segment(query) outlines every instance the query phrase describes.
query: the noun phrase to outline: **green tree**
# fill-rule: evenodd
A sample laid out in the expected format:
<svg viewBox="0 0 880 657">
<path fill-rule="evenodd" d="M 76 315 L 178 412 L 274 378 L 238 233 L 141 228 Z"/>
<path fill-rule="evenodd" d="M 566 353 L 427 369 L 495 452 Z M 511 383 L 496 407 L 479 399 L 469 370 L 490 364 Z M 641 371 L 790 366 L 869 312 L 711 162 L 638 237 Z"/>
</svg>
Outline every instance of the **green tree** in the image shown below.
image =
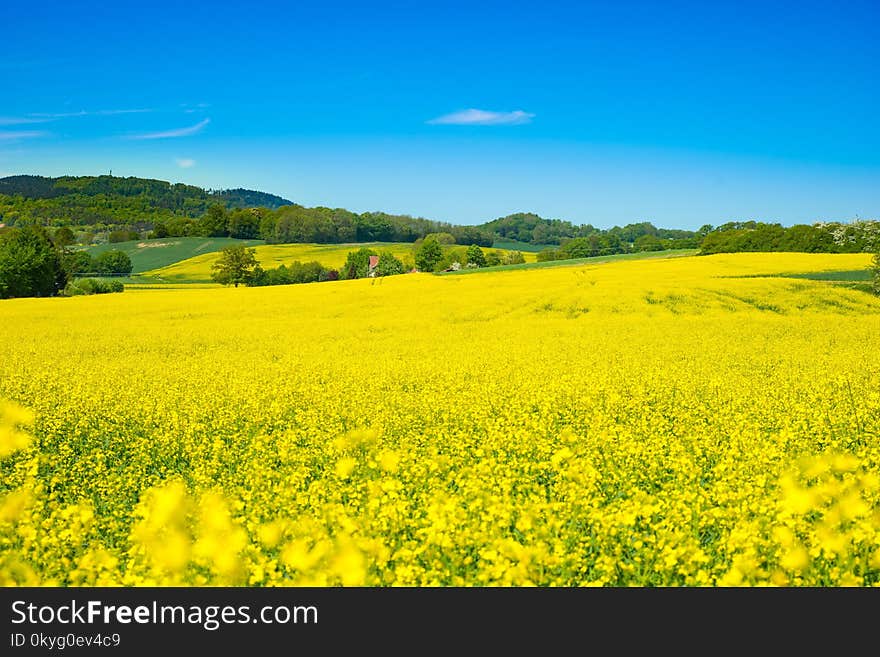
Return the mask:
<svg viewBox="0 0 880 657">
<path fill-rule="evenodd" d="M 703 224 L 696 232 L 696 237 L 701 239 L 707 235 L 714 230 L 713 226 L 710 224 Z"/>
<path fill-rule="evenodd" d="M 467 248 L 466 255 L 467 263 L 469 266 L 480 267 L 485 267 L 487 263 L 485 255 L 480 246 L 476 244 L 472 244 Z"/>
<path fill-rule="evenodd" d="M 455 243 L 465 245 L 476 244 L 483 247 L 491 247 L 494 241 L 493 236 L 488 232 L 474 226 L 466 226 L 462 227 L 453 227 Z"/>
<path fill-rule="evenodd" d="M 420 271 L 427 272 L 433 271 L 434 266 L 443 259 L 443 252 L 439 242 L 434 237 L 427 237 L 418 248 L 415 254 L 415 265 Z"/>
<path fill-rule="evenodd" d="M 565 240 L 559 249 L 561 259 L 581 258 L 594 257 L 601 254 L 601 241 L 599 235 L 594 233 L 586 237 L 581 237 Z"/>
<path fill-rule="evenodd" d="M 501 260 L 503 264 L 507 265 L 518 264 L 525 264 L 525 258 L 523 254 L 519 251 L 509 251 L 504 254 Z"/>
<path fill-rule="evenodd" d="M 377 256 L 377 252 L 366 247 L 362 247 L 356 251 L 348 252 L 346 262 L 340 270 L 340 278 L 345 279 L 353 279 L 366 277 L 369 272 L 369 266 L 370 256 Z"/>
<path fill-rule="evenodd" d="M 456 244 L 456 240 L 455 236 L 448 232 L 439 232 L 435 233 L 430 233 L 424 236 L 424 240 L 435 239 L 439 244 L 444 245 L 449 245 Z"/>
<path fill-rule="evenodd" d="M 261 216 L 256 209 L 234 209 L 229 213 L 227 225 L 230 237 L 241 239 L 255 239 L 259 237 L 260 231 Z"/>
<path fill-rule="evenodd" d="M 130 274 L 132 270 L 133 266 L 129 256 L 125 252 L 118 250 L 109 250 L 101 253 L 94 258 L 95 272 L 103 274 Z"/>
<path fill-rule="evenodd" d="M 219 257 L 212 266 L 212 278 L 215 282 L 225 285 L 233 284 L 236 288 L 240 284 L 247 284 L 261 273 L 255 253 L 256 249 L 243 246 L 231 246 L 223 249 Z"/>
<path fill-rule="evenodd" d="M 375 270 L 376 276 L 386 276 L 402 274 L 406 272 L 406 268 L 403 262 L 388 251 L 379 252 L 379 260 Z"/>
<path fill-rule="evenodd" d="M 111 231 L 108 237 L 108 241 L 111 243 L 118 243 L 136 240 L 140 238 L 139 232 L 126 229 L 117 230 Z"/>
<path fill-rule="evenodd" d="M 67 275 L 62 265 L 62 257 L 60 249 L 54 245 L 45 229 L 37 225 L 32 225 L 5 231 L 0 235 L 0 298 L 53 296 L 59 293 L 67 283 Z"/>
<path fill-rule="evenodd" d="M 226 210 L 223 205 L 216 203 L 211 205 L 199 221 L 199 228 L 202 235 L 209 237 L 221 237 L 227 235 L 227 222 L 228 218 Z"/>
<path fill-rule="evenodd" d="M 73 274 L 86 273 L 90 273 L 96 271 L 96 266 L 93 258 L 85 251 L 68 251 L 63 253 L 62 258 L 62 264 L 64 269 L 70 278 Z"/>
<path fill-rule="evenodd" d="M 124 291 L 124 284 L 120 281 L 114 280 L 110 281 L 90 278 L 77 278 L 70 281 L 67 285 L 64 291 L 64 296 L 73 296 L 99 294 L 118 292 Z"/>
<path fill-rule="evenodd" d="M 52 238 L 53 243 L 58 247 L 62 249 L 75 243 L 76 239 L 72 230 L 69 227 L 65 226 L 56 230 Z"/>
<path fill-rule="evenodd" d="M 659 251 L 663 250 L 663 245 L 659 238 L 653 235 L 646 234 L 640 236 L 634 241 L 633 248 L 634 252 Z"/>
<path fill-rule="evenodd" d="M 880 295 L 880 251 L 874 255 L 872 262 L 872 288 L 875 294 Z"/>
<path fill-rule="evenodd" d="M 467 247 L 463 246 L 447 246 L 442 248 L 442 258 L 433 265 L 433 271 L 444 271 L 448 269 L 458 270 L 462 266 L 467 264 Z"/>
<path fill-rule="evenodd" d="M 564 259 L 566 256 L 561 253 L 559 249 L 546 248 L 536 253 L 536 260 L 539 262 L 551 261 L 555 260 Z"/>
</svg>

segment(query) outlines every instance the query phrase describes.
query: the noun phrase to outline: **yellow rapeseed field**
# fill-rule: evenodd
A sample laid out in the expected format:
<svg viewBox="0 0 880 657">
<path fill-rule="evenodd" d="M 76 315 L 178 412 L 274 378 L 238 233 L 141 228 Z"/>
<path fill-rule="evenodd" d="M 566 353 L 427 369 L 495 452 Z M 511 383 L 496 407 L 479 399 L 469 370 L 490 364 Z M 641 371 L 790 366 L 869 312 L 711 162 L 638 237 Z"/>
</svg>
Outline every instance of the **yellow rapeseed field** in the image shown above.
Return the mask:
<svg viewBox="0 0 880 657">
<path fill-rule="evenodd" d="M 411 266 L 414 258 L 414 246 L 408 243 L 378 243 L 339 244 L 289 244 L 263 245 L 255 247 L 255 256 L 263 269 L 275 268 L 283 264 L 289 266 L 295 261 L 305 262 L 316 261 L 329 268 L 339 268 L 344 264 L 349 252 L 365 247 L 381 252 L 387 251 Z M 220 254 L 215 252 L 200 255 L 157 269 L 143 273 L 147 277 L 157 277 L 165 281 L 211 281 L 212 266 Z M 521 252 L 526 262 L 535 262 L 537 255 L 532 252 Z M 500 248 L 498 251 L 508 252 Z"/>
<path fill-rule="evenodd" d="M 733 254 L 440 277 L 428 274 L 278 287 L 157 290 L 73 298 L 0 301 L 0 471 L 0 582 L 4 585 L 135 585 L 702 586 L 866 586 L 880 583 L 880 299 L 846 286 L 774 274 L 867 268 L 868 255 Z"/>
</svg>

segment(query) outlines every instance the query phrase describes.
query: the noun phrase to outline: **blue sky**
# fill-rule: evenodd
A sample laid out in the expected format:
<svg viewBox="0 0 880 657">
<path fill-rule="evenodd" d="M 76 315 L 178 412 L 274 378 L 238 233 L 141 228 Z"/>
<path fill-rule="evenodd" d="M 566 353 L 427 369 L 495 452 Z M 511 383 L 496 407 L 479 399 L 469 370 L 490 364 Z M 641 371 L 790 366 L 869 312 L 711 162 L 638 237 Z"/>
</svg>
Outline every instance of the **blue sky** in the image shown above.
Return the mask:
<svg viewBox="0 0 880 657">
<path fill-rule="evenodd" d="M 6 3 L 0 50 L 0 174 L 143 176 L 213 188 L 244 187 L 278 194 L 302 204 L 402 213 L 471 225 L 521 210 L 601 227 L 644 221 L 678 229 L 749 219 L 790 223 L 880 218 L 880 128 L 877 121 L 880 72 L 880 5 L 876 2 L 515 2 L 382 2 L 130 3 Z"/>
</svg>

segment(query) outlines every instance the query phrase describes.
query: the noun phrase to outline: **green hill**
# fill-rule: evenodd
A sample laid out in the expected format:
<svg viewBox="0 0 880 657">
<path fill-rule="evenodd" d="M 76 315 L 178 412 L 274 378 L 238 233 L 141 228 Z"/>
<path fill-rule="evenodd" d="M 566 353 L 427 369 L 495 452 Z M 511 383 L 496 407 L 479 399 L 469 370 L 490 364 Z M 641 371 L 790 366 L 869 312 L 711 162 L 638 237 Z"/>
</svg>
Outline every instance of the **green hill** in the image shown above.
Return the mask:
<svg viewBox="0 0 880 657">
<path fill-rule="evenodd" d="M 135 274 L 163 267 L 200 255 L 219 251 L 230 245 L 238 245 L 257 246 L 265 243 L 261 240 L 244 240 L 228 238 L 182 237 L 155 239 L 106 244 L 89 247 L 85 250 L 93 256 L 108 250 L 120 250 L 125 252 L 131 260 L 133 265 L 132 273 Z"/>
<path fill-rule="evenodd" d="M 209 190 L 194 186 L 158 180 L 133 177 L 97 176 L 64 176 L 55 178 L 30 175 L 18 175 L 0 178 L 0 223 L 13 224 L 32 221 L 52 226 L 130 226 L 137 230 L 149 229 L 157 221 L 170 221 L 176 218 L 196 218 L 202 216 L 210 206 L 218 204 L 228 208 L 260 207 L 273 210 L 293 203 L 276 195 L 247 189 Z"/>
</svg>

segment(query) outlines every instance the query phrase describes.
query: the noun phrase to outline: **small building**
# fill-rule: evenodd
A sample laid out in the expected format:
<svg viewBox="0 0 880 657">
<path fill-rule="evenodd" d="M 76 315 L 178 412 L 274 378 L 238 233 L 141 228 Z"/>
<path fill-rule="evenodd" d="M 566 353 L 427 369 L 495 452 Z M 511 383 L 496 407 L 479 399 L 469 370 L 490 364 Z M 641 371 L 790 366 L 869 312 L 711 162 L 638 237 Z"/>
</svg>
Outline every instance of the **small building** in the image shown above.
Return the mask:
<svg viewBox="0 0 880 657">
<path fill-rule="evenodd" d="M 369 263 L 368 276 L 373 277 L 377 276 L 375 270 L 378 265 L 379 261 L 379 256 L 375 255 L 369 255 Z"/>
</svg>

